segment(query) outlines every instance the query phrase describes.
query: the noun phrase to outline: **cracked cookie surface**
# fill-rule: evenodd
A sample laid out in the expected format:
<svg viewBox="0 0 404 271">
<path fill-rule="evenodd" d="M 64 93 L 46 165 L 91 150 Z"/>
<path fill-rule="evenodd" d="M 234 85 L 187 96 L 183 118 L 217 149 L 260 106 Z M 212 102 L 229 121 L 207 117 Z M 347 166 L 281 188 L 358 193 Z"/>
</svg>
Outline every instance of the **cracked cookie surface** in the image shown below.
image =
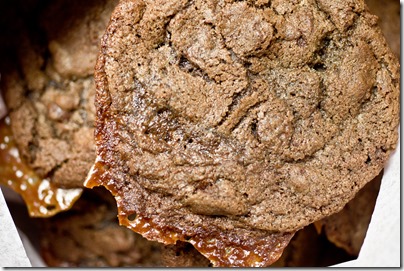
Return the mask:
<svg viewBox="0 0 404 271">
<path fill-rule="evenodd" d="M 104 38 L 96 69 L 97 96 L 96 141 L 99 167 L 102 177 L 97 181 L 114 192 L 122 218 L 133 214 L 150 219 L 158 229 L 167 228 L 183 237 L 208 236 L 207 232 L 216 230 L 236 233 L 243 236 L 250 234 L 257 240 L 263 236 L 295 231 L 312 222 L 340 210 L 365 184 L 378 174 L 396 145 L 399 116 L 399 63 L 387 46 L 376 23 L 376 17 L 368 13 L 362 1 L 225 1 L 136 1 L 124 0 L 116 7 Z"/>
</svg>

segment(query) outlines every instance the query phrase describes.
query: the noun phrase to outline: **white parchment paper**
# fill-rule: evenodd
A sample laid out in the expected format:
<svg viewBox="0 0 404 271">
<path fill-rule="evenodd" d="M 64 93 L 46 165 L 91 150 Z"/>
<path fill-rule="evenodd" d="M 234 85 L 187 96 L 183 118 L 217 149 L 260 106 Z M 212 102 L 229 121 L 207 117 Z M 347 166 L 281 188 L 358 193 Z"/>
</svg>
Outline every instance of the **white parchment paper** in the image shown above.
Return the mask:
<svg viewBox="0 0 404 271">
<path fill-rule="evenodd" d="M 0 267 L 30 267 L 31 264 L 28 258 L 21 240 L 5 201 L 3 194 L 0 187 Z"/>
<path fill-rule="evenodd" d="M 401 191 L 400 168 L 401 155 L 400 154 L 400 141 L 397 148 L 386 165 L 379 193 L 376 204 L 366 236 L 359 255 L 358 259 L 349 262 L 336 265 L 336 267 L 400 267 L 401 248 L 400 244 L 401 236 L 400 227 L 401 207 L 400 203 Z"/>
</svg>

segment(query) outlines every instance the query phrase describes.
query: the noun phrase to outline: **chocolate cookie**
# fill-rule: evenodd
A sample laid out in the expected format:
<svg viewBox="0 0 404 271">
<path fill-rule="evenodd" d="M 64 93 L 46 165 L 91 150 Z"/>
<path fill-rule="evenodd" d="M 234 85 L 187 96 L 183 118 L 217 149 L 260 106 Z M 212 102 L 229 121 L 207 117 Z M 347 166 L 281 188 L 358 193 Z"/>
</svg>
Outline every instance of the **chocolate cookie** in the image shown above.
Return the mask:
<svg viewBox="0 0 404 271">
<path fill-rule="evenodd" d="M 385 37 L 387 42 L 394 53 L 400 60 L 400 1 L 394 0 L 366 0 L 365 2 L 369 8 L 370 12 L 378 16 L 379 19 L 378 23 Z"/>
<path fill-rule="evenodd" d="M 327 239 L 327 237 L 323 234 L 318 234 L 314 225 L 310 224 L 297 232 L 290 242 L 290 243 L 283 253 L 281 258 L 270 267 L 326 267 L 356 259 L 355 257 L 348 254 L 342 249 L 337 247 Z"/>
<path fill-rule="evenodd" d="M 42 256 L 49 267 L 84 267 L 155 266 L 161 266 L 161 257 L 160 252 L 163 246 L 156 242 L 150 242 L 127 228 L 118 225 L 116 205 L 112 196 L 107 191 L 99 190 L 97 191 L 85 191 L 82 196 L 75 204 L 72 209 L 48 219 L 44 219 L 40 220 L 41 224 L 40 243 Z"/>
<path fill-rule="evenodd" d="M 54 1 L 46 5 L 42 3 L 42 10 L 37 11 L 38 17 L 34 24 L 29 26 L 22 36 L 18 50 L 19 66 L 12 72 L 3 75 L 3 89 L 11 120 L 11 128 L 18 148 L 23 159 L 41 178 L 45 178 L 58 187 L 67 188 L 83 187 L 83 180 L 95 159 L 95 149 L 93 137 L 95 112 L 94 104 L 95 87 L 92 74 L 97 55 L 100 38 L 106 26 L 116 1 L 101 1 Z"/>
<path fill-rule="evenodd" d="M 209 260 L 202 256 L 191 244 L 183 242 L 177 242 L 177 245 L 169 245 L 165 246 L 162 250 L 162 262 L 163 266 L 170 267 L 205 267 L 205 268 L 210 266 Z"/>
<path fill-rule="evenodd" d="M 349 203 L 339 212 L 314 223 L 319 231 L 324 231 L 328 239 L 337 246 L 343 249 L 353 256 L 358 256 L 365 237 L 375 205 L 383 174 L 381 173 L 374 179 L 365 185 Z"/>
<path fill-rule="evenodd" d="M 190 242 L 216 265 L 266 265 L 277 258 L 293 232 L 312 222 L 338 211 L 369 181 L 379 173 L 396 144 L 399 119 L 399 63 L 387 45 L 377 25 L 377 18 L 369 13 L 363 1 L 343 0 L 335 2 L 321 1 L 157 1 L 122 0 L 115 10 L 105 34 L 96 68 L 96 132 L 97 160 L 86 186 L 104 185 L 116 196 L 121 223 L 153 240 L 168 243 L 178 240 Z"/>
</svg>

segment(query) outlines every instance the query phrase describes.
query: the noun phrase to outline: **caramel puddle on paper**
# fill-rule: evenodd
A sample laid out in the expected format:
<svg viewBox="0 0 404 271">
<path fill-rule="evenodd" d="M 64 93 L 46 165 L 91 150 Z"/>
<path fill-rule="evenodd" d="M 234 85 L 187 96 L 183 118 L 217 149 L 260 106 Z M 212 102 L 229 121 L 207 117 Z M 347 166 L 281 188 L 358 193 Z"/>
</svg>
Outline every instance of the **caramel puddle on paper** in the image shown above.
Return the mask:
<svg viewBox="0 0 404 271">
<path fill-rule="evenodd" d="M 27 166 L 21 158 L 10 127 L 10 117 L 5 117 L 0 122 L 0 183 L 9 187 L 22 196 L 27 206 L 30 216 L 35 217 L 47 217 L 55 215 L 56 213 L 70 209 L 73 204 L 80 196 L 82 192 L 82 188 L 72 189 L 63 189 L 57 187 L 47 179 L 40 178 L 31 168 Z"/>
</svg>

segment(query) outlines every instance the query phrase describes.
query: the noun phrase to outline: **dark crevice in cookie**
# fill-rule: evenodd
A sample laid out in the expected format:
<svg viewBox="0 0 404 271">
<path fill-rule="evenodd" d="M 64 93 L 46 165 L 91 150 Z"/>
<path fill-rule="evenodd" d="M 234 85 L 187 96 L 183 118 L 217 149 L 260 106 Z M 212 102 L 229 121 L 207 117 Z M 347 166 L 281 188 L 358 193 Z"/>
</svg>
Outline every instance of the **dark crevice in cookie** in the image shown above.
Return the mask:
<svg viewBox="0 0 404 271">
<path fill-rule="evenodd" d="M 233 3 L 242 2 L 246 2 L 249 7 L 252 7 L 257 9 L 261 9 L 262 10 L 271 8 L 271 0 L 266 1 L 266 4 L 264 0 L 263 3 L 256 3 L 256 0 L 233 0 Z"/>
<path fill-rule="evenodd" d="M 362 13 L 363 12 L 353 11 L 355 15 L 354 16 L 353 23 L 349 26 L 348 27 L 346 31 L 347 31 L 347 33 L 353 32 L 358 25 L 358 21 L 360 17 L 361 19 Z"/>
<path fill-rule="evenodd" d="M 318 72 L 322 72 L 326 71 L 327 67 L 326 66 L 327 53 L 329 49 L 331 38 L 332 33 L 326 35 L 321 39 L 319 43 L 319 47 L 313 54 L 312 61 L 307 64 L 309 67 L 317 71 Z"/>
<path fill-rule="evenodd" d="M 319 101 L 316 107 L 316 109 L 320 112 L 323 117 L 325 117 L 327 113 L 325 111 L 322 106 L 322 102 L 324 101 L 324 98 L 326 94 L 326 86 L 324 82 L 324 77 L 322 76 L 320 80 L 320 94 Z"/>
<path fill-rule="evenodd" d="M 191 62 L 186 56 L 182 55 L 181 55 L 178 62 L 178 65 L 181 70 L 187 73 L 189 73 L 193 75 L 194 76 L 205 78 L 207 77 L 207 75 L 199 66 L 194 63 Z"/>
<path fill-rule="evenodd" d="M 36 160 L 36 154 L 38 150 L 38 145 L 34 142 L 30 142 L 28 145 L 28 149 L 30 153 L 30 159 L 26 162 L 31 163 Z M 34 128 L 33 133 L 34 138 L 36 138 L 36 131 Z M 23 157 L 26 158 L 28 157 Z"/>
<path fill-rule="evenodd" d="M 328 22 L 330 22 L 333 26 L 334 29 L 337 29 L 337 27 L 333 21 L 331 19 L 331 15 L 326 11 L 321 8 L 320 7 L 319 2 L 318 4 L 318 0 L 314 0 L 314 4 L 315 4 L 317 10 L 319 11 L 324 15 Z"/>
<path fill-rule="evenodd" d="M 266 100 L 262 100 L 264 101 L 260 101 L 249 107 L 244 115 L 239 118 L 239 120 L 231 127 L 230 128 L 229 132 L 232 133 L 238 128 L 249 115 L 250 112 L 255 109 L 262 105 L 264 103 L 268 101 Z M 260 144 L 262 142 L 260 141 L 257 136 L 257 140 Z M 255 128 L 258 129 L 258 127 L 256 124 Z"/>
<path fill-rule="evenodd" d="M 69 159 L 66 159 L 64 160 L 58 164 L 53 167 L 50 171 L 48 171 L 45 178 L 53 179 L 52 178 L 52 176 L 56 175 L 55 174 L 63 165 L 68 163 L 69 161 Z M 54 182 L 56 181 L 54 180 L 53 180 Z M 62 181 L 67 181 L 65 180 L 64 180 Z"/>
<path fill-rule="evenodd" d="M 180 69 L 181 70 L 192 75 L 192 76 L 201 78 L 206 82 L 211 83 L 209 82 L 213 82 L 213 79 L 209 77 L 209 75 L 201 68 L 195 63 L 194 63 L 187 58 L 184 54 L 181 54 L 181 55 L 178 60 L 178 64 L 177 64 Z"/>
<path fill-rule="evenodd" d="M 63 84 L 55 80 L 52 80 L 52 79 L 48 81 L 47 86 L 47 87 L 62 88 L 63 86 Z"/>
<path fill-rule="evenodd" d="M 315 63 L 312 68 L 317 71 L 320 72 L 324 72 L 326 69 L 326 67 L 324 63 L 318 62 L 320 63 Z"/>
<path fill-rule="evenodd" d="M 49 61 L 51 57 L 51 55 L 48 48 L 46 48 L 43 53 L 42 55 L 44 60 L 44 61 L 41 66 L 40 69 L 40 70 L 44 72 L 45 71 Z"/>
<path fill-rule="evenodd" d="M 39 135 L 37 129 L 36 130 L 38 119 L 35 119 L 35 125 L 33 125 L 33 129 L 31 130 L 32 134 L 32 142 L 31 140 L 28 144 L 28 150 L 29 154 L 28 158 L 23 152 L 23 157 L 26 161 L 29 164 L 33 163 L 38 157 L 39 147 Z"/>
<path fill-rule="evenodd" d="M 244 69 L 245 67 L 247 69 L 247 73 L 251 73 L 251 71 L 249 70 L 251 67 L 252 63 L 249 61 L 247 60 L 243 62 Z"/>
<path fill-rule="evenodd" d="M 258 130 L 257 125 L 257 121 L 255 120 L 253 121 L 252 121 L 250 125 L 251 129 L 251 132 L 255 139 L 260 143 L 261 143 L 260 141 L 260 137 L 259 139 L 257 128 Z M 247 197 L 248 197 L 248 194 L 244 193 Z"/>
<path fill-rule="evenodd" d="M 186 4 L 183 6 L 183 10 L 186 10 L 195 4 L 195 0 L 188 0 Z M 179 12 L 178 13 L 173 15 L 172 18 L 174 18 Z"/>
<path fill-rule="evenodd" d="M 392 72 L 390 68 L 389 70 L 390 65 L 388 65 L 388 64 L 384 58 L 384 57 L 380 59 L 379 63 L 380 67 L 384 68 L 388 71 L 389 75 L 392 79 L 392 83 L 396 86 L 399 86 L 400 84 L 400 80 L 398 80 L 393 74 L 393 70 Z M 372 51 L 374 54 L 373 50 Z M 376 59 L 378 59 L 377 57 Z"/>
<path fill-rule="evenodd" d="M 167 26 L 166 28 L 166 32 L 165 43 L 168 44 L 168 45 L 171 49 L 172 47 L 171 33 L 167 28 Z"/>
<path fill-rule="evenodd" d="M 248 85 L 247 87 L 242 90 L 243 91 L 238 92 L 233 95 L 231 104 L 227 107 L 227 109 L 226 113 L 218 123 L 215 127 L 219 127 L 225 123 L 226 121 L 236 109 L 243 98 L 251 94 L 252 92 L 251 88 Z"/>
<path fill-rule="evenodd" d="M 177 14 L 173 14 L 173 15 L 167 17 L 167 22 L 164 24 L 163 28 L 166 34 L 163 41 L 162 41 L 155 46 L 155 49 L 158 49 L 166 45 L 167 45 L 171 48 L 172 48 L 171 33 L 168 29 L 168 26 L 171 21 Z M 136 34 L 136 38 L 137 36 L 140 40 L 142 38 L 140 34 Z"/>
<path fill-rule="evenodd" d="M 261 9 L 269 9 L 273 6 L 270 5 L 272 4 L 271 0 L 268 0 L 267 3 L 259 4 L 260 5 L 255 4 L 255 7 Z"/>
</svg>

